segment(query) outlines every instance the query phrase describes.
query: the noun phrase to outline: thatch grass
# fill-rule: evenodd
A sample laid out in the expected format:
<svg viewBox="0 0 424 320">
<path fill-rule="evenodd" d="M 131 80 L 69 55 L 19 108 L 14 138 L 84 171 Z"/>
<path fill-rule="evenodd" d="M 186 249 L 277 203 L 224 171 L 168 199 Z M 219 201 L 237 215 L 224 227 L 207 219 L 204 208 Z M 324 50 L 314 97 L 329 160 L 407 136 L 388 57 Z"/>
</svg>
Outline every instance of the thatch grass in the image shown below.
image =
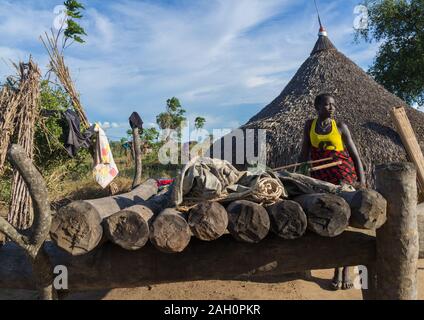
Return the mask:
<svg viewBox="0 0 424 320">
<path fill-rule="evenodd" d="M 61 83 L 63 87 L 70 97 L 74 108 L 78 115 L 80 119 L 82 127 L 85 129 L 89 128 L 90 125 L 87 117 L 83 107 L 81 103 L 79 95 L 76 89 L 69 70 L 65 63 L 64 57 L 61 51 L 58 46 L 58 35 L 55 36 L 54 32 L 51 30 L 51 34 L 45 33 L 45 36 L 40 38 L 49 56 L 50 60 L 49 64 L 50 66 L 50 70 L 56 75 L 58 79 Z"/>
<path fill-rule="evenodd" d="M 11 88 L 7 86 L 3 86 L 0 92 L 0 137 L 1 135 L 0 143 L 0 176 L 3 171 L 7 153 L 8 148 L 15 128 L 14 127 L 16 114 L 19 106 L 21 97 Z"/>
<path fill-rule="evenodd" d="M 34 158 L 34 143 L 35 125 L 39 115 L 40 85 L 41 72 L 37 66 L 30 57 L 29 63 L 21 63 L 15 66 L 18 72 L 19 84 L 19 91 L 20 101 L 16 119 L 15 131 L 17 134 L 17 142 L 25 151 L 30 160 Z M 19 229 L 26 229 L 32 225 L 33 217 L 33 213 L 30 194 L 23 179 L 17 170 L 14 170 L 12 188 L 12 199 L 8 219 L 12 225 Z"/>
</svg>

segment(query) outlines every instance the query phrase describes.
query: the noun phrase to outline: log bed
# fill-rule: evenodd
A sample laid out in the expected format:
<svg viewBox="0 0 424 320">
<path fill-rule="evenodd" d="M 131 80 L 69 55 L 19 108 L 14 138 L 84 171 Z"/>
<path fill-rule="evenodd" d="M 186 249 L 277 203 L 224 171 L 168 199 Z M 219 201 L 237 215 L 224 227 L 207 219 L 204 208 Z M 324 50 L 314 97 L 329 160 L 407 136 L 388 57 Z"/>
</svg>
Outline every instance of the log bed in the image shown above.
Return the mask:
<svg viewBox="0 0 424 320">
<path fill-rule="evenodd" d="M 47 199 L 47 190 L 40 174 L 26 156 L 24 150 L 13 145 L 8 154 L 12 164 L 18 168 L 28 186 L 34 204 L 35 216 L 34 224 L 27 234 L 20 233 L 0 217 L 0 230 L 15 241 L 0 248 L 0 288 L 37 289 L 42 299 L 54 299 L 58 296 L 53 284 L 54 279 L 53 268 L 59 265 L 68 267 L 69 290 L 86 290 L 134 287 L 158 283 L 181 281 L 218 279 L 251 279 L 263 275 L 277 277 L 286 273 L 353 265 L 365 265 L 368 272 L 368 288 L 363 290 L 364 299 L 417 299 L 417 266 L 419 251 L 419 240 L 418 233 L 422 226 L 418 227 L 417 220 L 422 222 L 421 206 L 417 207 L 416 171 L 412 163 L 393 163 L 376 167 L 376 189 L 387 201 L 387 221 L 373 236 L 367 231 L 350 229 L 332 238 L 324 237 L 309 232 L 297 240 L 285 240 L 271 234 L 258 243 L 236 242 L 228 234 L 212 242 L 205 242 L 194 238 L 183 252 L 173 255 L 157 251 L 151 243 L 136 251 L 127 251 L 109 242 L 84 255 L 73 256 L 46 240 L 51 222 L 51 215 Z"/>
</svg>

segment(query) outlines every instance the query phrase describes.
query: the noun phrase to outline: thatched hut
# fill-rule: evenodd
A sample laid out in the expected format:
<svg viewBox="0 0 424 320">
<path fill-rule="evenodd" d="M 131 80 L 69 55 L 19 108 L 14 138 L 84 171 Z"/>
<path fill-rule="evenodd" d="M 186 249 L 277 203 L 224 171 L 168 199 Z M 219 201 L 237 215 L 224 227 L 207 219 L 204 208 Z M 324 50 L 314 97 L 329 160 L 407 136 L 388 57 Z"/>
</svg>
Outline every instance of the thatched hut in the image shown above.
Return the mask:
<svg viewBox="0 0 424 320">
<path fill-rule="evenodd" d="M 309 57 L 300 68 L 278 97 L 247 122 L 242 128 L 267 129 L 267 165 L 273 168 L 297 162 L 300 151 L 304 125 L 306 120 L 316 117 L 315 110 L 313 104 L 315 96 L 324 92 L 333 94 L 336 100 L 336 120 L 345 122 L 350 129 L 364 163 L 368 181 L 373 181 L 372 172 L 376 164 L 394 161 L 406 161 L 406 153 L 404 148 L 391 120 L 390 109 L 396 106 L 404 106 L 421 146 L 424 146 L 424 113 L 411 107 L 377 83 L 350 59 L 336 49 L 328 37 L 325 30 L 320 30 L 319 37 Z"/>
</svg>

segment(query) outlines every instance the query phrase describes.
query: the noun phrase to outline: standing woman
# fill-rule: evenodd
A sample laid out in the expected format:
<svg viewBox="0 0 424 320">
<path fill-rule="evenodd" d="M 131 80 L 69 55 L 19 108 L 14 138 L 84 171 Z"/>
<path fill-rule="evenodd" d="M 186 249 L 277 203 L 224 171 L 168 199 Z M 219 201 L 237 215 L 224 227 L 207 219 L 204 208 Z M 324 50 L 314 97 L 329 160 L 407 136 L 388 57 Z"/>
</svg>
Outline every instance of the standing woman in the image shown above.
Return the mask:
<svg viewBox="0 0 424 320">
<path fill-rule="evenodd" d="M 342 122 L 336 122 L 334 116 L 336 108 L 335 104 L 335 100 L 332 95 L 325 93 L 317 96 L 314 103 L 318 116 L 316 119 L 308 120 L 305 125 L 302 149 L 299 161 L 304 162 L 311 160 L 318 160 L 326 158 L 331 158 L 333 159 L 319 164 L 341 161 L 340 165 L 312 172 L 312 177 L 338 185 L 346 184 L 365 188 L 365 177 L 362 162 L 349 130 L 346 124 Z M 349 267 L 336 268 L 332 284 L 333 289 L 349 289 L 353 287 L 349 274 Z"/>
</svg>

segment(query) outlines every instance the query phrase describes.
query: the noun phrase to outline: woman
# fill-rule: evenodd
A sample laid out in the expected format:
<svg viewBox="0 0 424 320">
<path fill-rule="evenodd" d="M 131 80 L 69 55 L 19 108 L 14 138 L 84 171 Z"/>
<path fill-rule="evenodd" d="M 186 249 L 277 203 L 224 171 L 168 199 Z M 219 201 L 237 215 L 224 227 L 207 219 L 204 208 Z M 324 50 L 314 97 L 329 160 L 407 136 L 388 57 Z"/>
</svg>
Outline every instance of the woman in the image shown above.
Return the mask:
<svg viewBox="0 0 424 320">
<path fill-rule="evenodd" d="M 341 161 L 340 165 L 312 172 L 312 177 L 338 185 L 347 184 L 362 188 L 365 188 L 365 177 L 362 163 L 356 147 L 354 143 L 347 125 L 342 122 L 336 122 L 334 119 L 335 109 L 335 99 L 329 94 L 320 94 L 315 99 L 315 108 L 318 114 L 317 118 L 306 122 L 305 126 L 300 162 L 305 162 L 311 160 L 318 160 L 328 158 L 333 159 L 319 164 Z M 348 267 L 336 268 L 332 283 L 333 289 L 349 289 L 353 287 L 352 281 L 350 280 Z"/>
</svg>

